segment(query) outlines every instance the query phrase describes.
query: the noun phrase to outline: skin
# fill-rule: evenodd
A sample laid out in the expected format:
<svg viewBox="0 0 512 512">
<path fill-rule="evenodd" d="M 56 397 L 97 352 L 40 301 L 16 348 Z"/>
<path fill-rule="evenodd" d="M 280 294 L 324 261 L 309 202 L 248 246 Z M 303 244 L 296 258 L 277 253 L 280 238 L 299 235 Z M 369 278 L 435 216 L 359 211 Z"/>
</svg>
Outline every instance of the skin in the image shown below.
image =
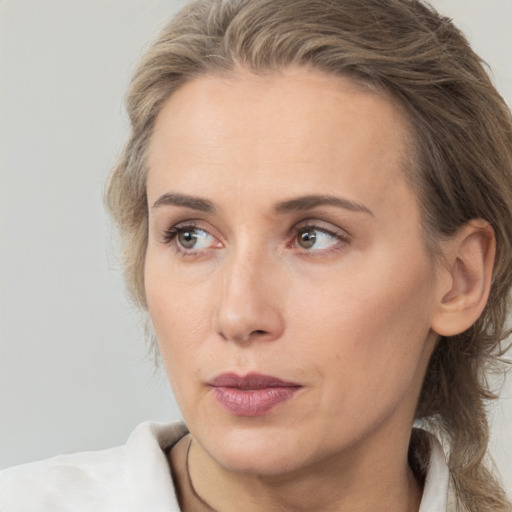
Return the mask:
<svg viewBox="0 0 512 512">
<path fill-rule="evenodd" d="M 218 511 L 260 510 L 417 511 L 422 492 L 407 464 L 407 451 L 414 412 L 428 361 L 438 337 L 432 326 L 439 321 L 439 307 L 454 281 L 435 264 L 425 248 L 417 199 L 405 179 L 407 125 L 391 101 L 381 95 L 362 90 L 348 80 L 301 68 L 258 77 L 243 71 L 231 76 L 205 75 L 186 84 L 168 99 L 158 117 L 150 146 L 148 180 L 149 235 L 145 267 L 145 287 L 148 306 L 170 382 L 193 439 L 190 460 L 190 477 L 199 495 Z M 238 417 L 221 408 L 212 396 L 211 379 L 225 371 L 243 375 L 255 371 L 300 384 L 298 393 L 266 414 L 254 417 Z M 276 205 L 310 195 L 342 197 L 344 205 L 327 204 L 276 212 Z M 187 237 L 166 235 L 174 226 L 190 226 L 197 238 L 193 249 L 179 244 Z M 203 211 L 198 203 L 177 204 L 176 194 L 209 201 L 213 211 Z M 318 237 L 311 247 L 300 241 L 304 230 Z M 457 263 L 457 244 L 447 245 L 446 256 Z"/>
</svg>

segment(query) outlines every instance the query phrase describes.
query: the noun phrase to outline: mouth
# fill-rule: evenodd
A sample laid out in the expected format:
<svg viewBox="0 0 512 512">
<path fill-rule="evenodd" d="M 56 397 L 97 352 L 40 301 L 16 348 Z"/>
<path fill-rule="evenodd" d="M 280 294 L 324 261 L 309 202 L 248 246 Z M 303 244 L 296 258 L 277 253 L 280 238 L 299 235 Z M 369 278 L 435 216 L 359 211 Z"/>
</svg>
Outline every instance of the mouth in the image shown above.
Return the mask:
<svg viewBox="0 0 512 512">
<path fill-rule="evenodd" d="M 260 416 L 268 413 L 280 404 L 289 400 L 303 387 L 299 384 L 282 380 L 276 377 L 255 373 L 251 373 L 245 376 L 239 376 L 233 373 L 226 373 L 217 376 L 208 383 L 212 390 L 213 395 L 217 403 L 226 411 L 237 416 Z"/>
</svg>

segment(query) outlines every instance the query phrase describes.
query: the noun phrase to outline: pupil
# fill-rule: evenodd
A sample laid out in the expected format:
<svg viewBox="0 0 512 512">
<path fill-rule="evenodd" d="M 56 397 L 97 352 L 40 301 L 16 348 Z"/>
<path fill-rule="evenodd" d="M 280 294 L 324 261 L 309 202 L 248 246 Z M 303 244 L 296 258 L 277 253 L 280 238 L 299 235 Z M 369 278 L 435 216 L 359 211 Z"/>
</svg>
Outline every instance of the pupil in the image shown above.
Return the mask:
<svg viewBox="0 0 512 512">
<path fill-rule="evenodd" d="M 179 241 L 181 245 L 185 248 L 189 249 L 194 247 L 195 244 L 197 239 L 197 235 L 194 233 L 190 231 L 186 231 L 179 233 Z"/>
<path fill-rule="evenodd" d="M 305 231 L 300 234 L 300 245 L 304 248 L 311 248 L 314 244 L 316 240 L 316 236 L 313 231 Z"/>
</svg>

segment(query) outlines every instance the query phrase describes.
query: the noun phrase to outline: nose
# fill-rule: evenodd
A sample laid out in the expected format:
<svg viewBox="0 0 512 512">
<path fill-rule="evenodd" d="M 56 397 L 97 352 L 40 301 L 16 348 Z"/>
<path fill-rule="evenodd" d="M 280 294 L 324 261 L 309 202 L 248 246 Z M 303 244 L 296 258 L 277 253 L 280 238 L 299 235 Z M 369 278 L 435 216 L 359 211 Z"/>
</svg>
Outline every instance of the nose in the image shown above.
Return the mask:
<svg viewBox="0 0 512 512">
<path fill-rule="evenodd" d="M 239 255 L 233 255 L 223 268 L 220 275 L 221 288 L 216 311 L 214 317 L 214 329 L 224 340 L 239 343 L 248 343 L 256 340 L 271 341 L 278 339 L 284 331 L 284 323 L 278 290 L 280 285 L 276 269 L 277 263 L 272 263 L 268 256 L 248 251 L 240 251 Z"/>
</svg>

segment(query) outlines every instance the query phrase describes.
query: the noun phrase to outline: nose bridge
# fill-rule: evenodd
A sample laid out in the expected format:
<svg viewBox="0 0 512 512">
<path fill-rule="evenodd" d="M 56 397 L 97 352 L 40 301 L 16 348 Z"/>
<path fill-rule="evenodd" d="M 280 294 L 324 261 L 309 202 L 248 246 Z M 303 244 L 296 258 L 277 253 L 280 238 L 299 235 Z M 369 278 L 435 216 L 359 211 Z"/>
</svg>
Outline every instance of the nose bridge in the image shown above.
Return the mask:
<svg viewBox="0 0 512 512">
<path fill-rule="evenodd" d="M 243 342 L 256 338 L 270 340 L 278 338 L 282 334 L 283 326 L 283 320 L 277 299 L 274 292 L 276 284 L 273 280 L 275 267 L 278 263 L 264 248 L 256 246 L 250 243 L 242 243 L 231 253 L 224 263 L 222 271 L 219 299 L 216 314 L 216 322 L 215 329 L 224 339 L 239 342 Z"/>
</svg>

